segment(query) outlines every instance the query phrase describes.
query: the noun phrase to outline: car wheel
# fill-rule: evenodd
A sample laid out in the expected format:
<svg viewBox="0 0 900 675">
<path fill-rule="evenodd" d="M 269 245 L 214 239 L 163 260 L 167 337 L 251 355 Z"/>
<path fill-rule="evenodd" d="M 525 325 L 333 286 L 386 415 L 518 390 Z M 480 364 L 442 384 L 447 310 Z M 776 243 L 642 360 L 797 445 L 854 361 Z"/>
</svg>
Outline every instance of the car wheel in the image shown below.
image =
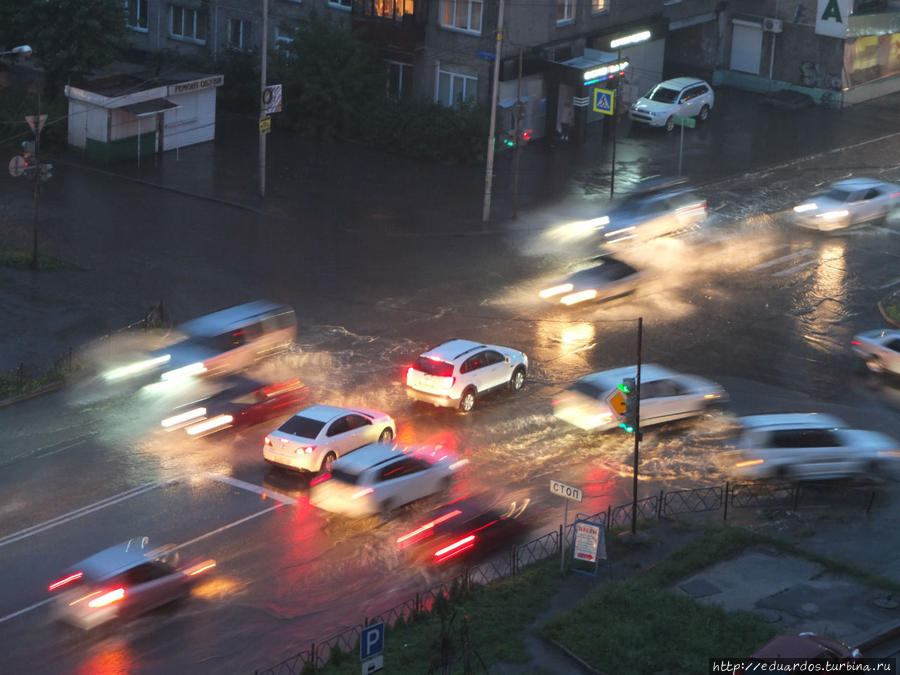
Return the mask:
<svg viewBox="0 0 900 675">
<path fill-rule="evenodd" d="M 321 465 L 321 472 L 331 472 L 333 464 L 337 458 L 336 454 L 333 452 L 328 452 L 324 458 Z"/>
<path fill-rule="evenodd" d="M 467 388 L 462 394 L 459 405 L 459 410 L 464 413 L 468 413 L 472 411 L 475 406 L 476 393 L 474 388 Z"/>
<path fill-rule="evenodd" d="M 379 442 L 388 442 L 392 440 L 394 436 L 393 430 L 389 427 L 386 427 L 381 433 L 379 437 Z"/>
<path fill-rule="evenodd" d="M 670 116 L 666 121 L 665 125 L 665 129 L 667 132 L 671 132 L 674 128 L 675 124 L 674 120 L 674 116 Z"/>
<path fill-rule="evenodd" d="M 515 369 L 509 382 L 509 388 L 512 393 L 517 393 L 523 388 L 525 381 L 525 370 L 520 366 Z"/>
<path fill-rule="evenodd" d="M 708 105 L 703 105 L 700 111 L 699 116 L 700 121 L 704 122 L 708 119 L 709 115 L 709 110 L 710 110 Z"/>
<path fill-rule="evenodd" d="M 872 372 L 877 373 L 881 373 L 884 371 L 884 367 L 879 358 L 875 357 L 871 357 L 866 361 L 866 365 L 868 369 Z"/>
</svg>

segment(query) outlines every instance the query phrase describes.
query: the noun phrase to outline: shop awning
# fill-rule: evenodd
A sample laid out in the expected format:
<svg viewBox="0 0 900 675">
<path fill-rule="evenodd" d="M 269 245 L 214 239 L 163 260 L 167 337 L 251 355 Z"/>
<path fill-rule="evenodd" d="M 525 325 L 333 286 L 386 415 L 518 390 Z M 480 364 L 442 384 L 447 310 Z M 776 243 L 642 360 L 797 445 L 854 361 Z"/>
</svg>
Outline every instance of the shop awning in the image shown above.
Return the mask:
<svg viewBox="0 0 900 675">
<path fill-rule="evenodd" d="M 517 99 L 515 98 L 503 99 L 505 100 L 498 101 L 498 107 L 506 109 L 507 108 L 511 108 L 515 106 Z M 527 96 L 521 96 L 518 100 L 525 104 L 529 102 L 530 98 Z"/>
<path fill-rule="evenodd" d="M 138 117 L 144 117 L 153 115 L 158 113 L 180 108 L 180 106 L 164 98 L 159 98 L 124 106 L 120 108 Z"/>
</svg>

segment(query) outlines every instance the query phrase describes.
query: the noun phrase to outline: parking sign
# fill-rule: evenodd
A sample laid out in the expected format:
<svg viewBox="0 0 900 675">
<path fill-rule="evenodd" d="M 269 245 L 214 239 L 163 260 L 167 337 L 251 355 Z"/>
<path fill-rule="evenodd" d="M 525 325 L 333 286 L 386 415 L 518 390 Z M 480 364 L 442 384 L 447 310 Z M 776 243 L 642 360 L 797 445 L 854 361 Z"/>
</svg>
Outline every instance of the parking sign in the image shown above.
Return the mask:
<svg viewBox="0 0 900 675">
<path fill-rule="evenodd" d="M 364 661 L 382 652 L 384 648 L 384 623 L 380 622 L 363 628 L 360 635 L 360 658 Z"/>
</svg>

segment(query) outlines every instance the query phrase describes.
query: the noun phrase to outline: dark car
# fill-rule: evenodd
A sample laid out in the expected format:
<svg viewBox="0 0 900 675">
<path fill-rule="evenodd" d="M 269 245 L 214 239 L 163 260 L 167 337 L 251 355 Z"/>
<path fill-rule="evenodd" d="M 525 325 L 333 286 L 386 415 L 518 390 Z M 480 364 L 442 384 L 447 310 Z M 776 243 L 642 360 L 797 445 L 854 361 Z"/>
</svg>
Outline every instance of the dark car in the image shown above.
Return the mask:
<svg viewBox="0 0 900 675">
<path fill-rule="evenodd" d="M 488 498 L 468 496 L 458 499 L 432 511 L 426 521 L 396 539 L 397 549 L 405 550 L 411 558 L 428 563 L 441 563 L 451 560 L 483 556 L 515 542 L 530 530 L 532 511 L 527 510 L 531 499 L 517 501 L 495 502 Z"/>
<path fill-rule="evenodd" d="M 586 301 L 596 301 L 607 300 L 634 292 L 646 275 L 625 262 L 610 256 L 601 256 L 590 261 L 590 266 L 578 271 L 540 291 L 539 295 L 542 299 L 568 306 Z"/>
<path fill-rule="evenodd" d="M 811 632 L 804 632 L 797 635 L 789 634 L 777 635 L 753 653 L 750 658 L 757 660 L 781 659 L 802 661 L 811 660 L 823 660 L 831 662 L 838 662 L 851 661 L 860 657 L 859 649 L 853 649 L 836 640 L 823 637 Z M 752 669 L 745 669 L 745 672 L 752 672 Z"/>
<path fill-rule="evenodd" d="M 240 426 L 251 426 L 277 416 L 290 413 L 307 399 L 309 390 L 299 379 L 267 384 L 243 376 L 233 376 L 225 381 L 224 388 L 202 398 L 180 406 L 161 422 L 162 427 L 169 430 L 184 429 L 189 436 L 202 436 Z"/>
</svg>

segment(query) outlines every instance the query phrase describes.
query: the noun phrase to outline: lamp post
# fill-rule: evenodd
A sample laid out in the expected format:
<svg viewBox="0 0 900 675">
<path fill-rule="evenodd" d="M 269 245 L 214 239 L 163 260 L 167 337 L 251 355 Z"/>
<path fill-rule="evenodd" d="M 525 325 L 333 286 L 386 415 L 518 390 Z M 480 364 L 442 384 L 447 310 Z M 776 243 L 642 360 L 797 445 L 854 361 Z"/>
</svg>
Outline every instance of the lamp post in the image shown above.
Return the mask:
<svg viewBox="0 0 900 675">
<path fill-rule="evenodd" d="M 621 69 L 622 55 L 622 48 L 626 46 L 636 44 L 650 40 L 652 34 L 650 30 L 645 30 L 611 40 L 609 44 L 611 49 L 617 49 L 617 62 Z M 622 75 L 620 71 L 620 75 L 617 77 L 613 110 L 613 139 L 611 172 L 610 197 L 612 199 L 614 195 L 616 153 L 617 139 L 617 110 L 619 106 L 620 86 Z"/>
<path fill-rule="evenodd" d="M 11 55 L 21 55 L 25 57 L 31 56 L 32 52 L 32 48 L 27 45 L 23 45 L 12 48 L 12 50 L 4 51 L 0 51 L 0 56 Z"/>
</svg>

